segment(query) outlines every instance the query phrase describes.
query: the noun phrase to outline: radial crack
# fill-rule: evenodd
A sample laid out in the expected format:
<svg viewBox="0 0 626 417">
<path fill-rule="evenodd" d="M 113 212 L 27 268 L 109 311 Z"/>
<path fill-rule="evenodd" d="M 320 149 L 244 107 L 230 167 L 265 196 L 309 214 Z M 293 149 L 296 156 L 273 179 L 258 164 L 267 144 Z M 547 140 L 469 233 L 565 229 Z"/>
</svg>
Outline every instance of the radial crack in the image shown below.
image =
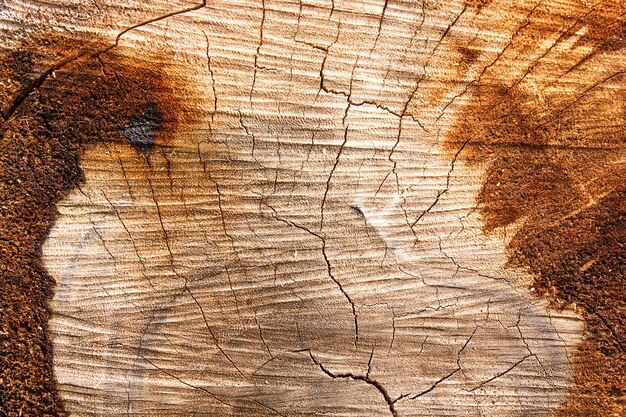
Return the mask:
<svg viewBox="0 0 626 417">
<path fill-rule="evenodd" d="M 267 207 L 271 209 L 273 218 L 281 222 L 304 231 L 320 240 L 322 245 L 321 251 L 327 267 L 327 271 L 328 275 L 343 295 L 350 305 L 352 314 L 354 319 L 355 335 L 355 347 L 357 346 L 359 338 L 359 333 L 358 316 L 356 310 L 356 306 L 354 301 L 346 291 L 340 281 L 336 278 L 332 272 L 332 266 L 326 252 L 326 239 L 321 233 L 312 231 L 306 227 L 279 216 L 275 208 L 265 202 Z"/>
<path fill-rule="evenodd" d="M 334 373 L 324 366 L 320 361 L 315 358 L 310 349 L 305 349 L 313 363 L 317 365 L 324 374 L 334 379 L 349 379 L 363 382 L 375 388 L 383 397 L 388 406 L 392 416 L 397 417 L 398 414 L 395 408 L 395 404 L 399 399 L 404 398 L 404 396 L 400 396 L 394 399 L 392 399 L 385 387 L 379 382 L 369 377 L 369 372 L 366 376 L 361 375 L 357 375 L 350 373 Z"/>
</svg>

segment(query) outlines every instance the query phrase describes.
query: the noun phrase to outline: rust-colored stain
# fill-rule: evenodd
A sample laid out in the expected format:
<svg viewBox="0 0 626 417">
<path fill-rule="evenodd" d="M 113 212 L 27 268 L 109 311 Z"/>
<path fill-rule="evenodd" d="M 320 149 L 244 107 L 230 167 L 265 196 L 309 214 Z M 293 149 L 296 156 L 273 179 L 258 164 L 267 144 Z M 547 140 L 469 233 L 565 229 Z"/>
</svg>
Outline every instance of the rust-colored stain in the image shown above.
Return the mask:
<svg viewBox="0 0 626 417">
<path fill-rule="evenodd" d="M 0 127 L 0 301 L 0 415 L 44 416 L 64 414 L 52 372 L 52 349 L 46 325 L 50 314 L 47 304 L 53 291 L 54 281 L 43 268 L 41 261 L 41 248 L 57 215 L 56 203 L 83 180 L 79 162 L 81 150 L 92 144 L 114 141 L 128 141 L 136 148 L 128 147 L 129 152 L 145 153 L 162 144 L 177 127 L 185 108 L 173 80 L 162 68 L 152 65 L 142 57 L 124 54 L 121 47 L 110 48 L 112 42 L 86 45 L 84 40 L 39 36 L 35 39 L 24 40 L 16 49 L 0 51 L 0 78 L 3 86 Z"/>
<path fill-rule="evenodd" d="M 560 416 L 626 416 L 626 69 L 620 65 L 619 53 L 623 54 L 625 29 L 622 10 L 616 2 L 601 10 L 589 12 L 577 21 L 573 17 L 555 43 L 571 41 L 570 52 L 581 46 L 587 52 L 571 56 L 560 56 L 561 62 L 555 61 L 549 50 L 542 60 L 534 62 L 524 74 L 512 82 L 503 82 L 486 71 L 484 78 L 467 89 L 469 99 L 447 139 L 445 147 L 450 156 L 477 168 L 486 169 L 477 202 L 482 218 L 484 231 L 490 233 L 506 227 L 515 232 L 507 247 L 510 266 L 527 267 L 535 277 L 534 287 L 540 295 L 548 296 L 558 307 L 573 307 L 581 310 L 586 320 L 584 339 L 573 360 L 574 386 L 570 397 L 556 413 Z M 494 72 L 516 65 L 515 56 L 524 47 L 546 38 L 550 33 L 544 31 L 551 19 L 565 19 L 549 10 L 536 13 L 543 23 L 534 26 L 528 22 L 513 39 L 510 56 L 503 52 L 500 63 L 493 64 Z"/>
</svg>

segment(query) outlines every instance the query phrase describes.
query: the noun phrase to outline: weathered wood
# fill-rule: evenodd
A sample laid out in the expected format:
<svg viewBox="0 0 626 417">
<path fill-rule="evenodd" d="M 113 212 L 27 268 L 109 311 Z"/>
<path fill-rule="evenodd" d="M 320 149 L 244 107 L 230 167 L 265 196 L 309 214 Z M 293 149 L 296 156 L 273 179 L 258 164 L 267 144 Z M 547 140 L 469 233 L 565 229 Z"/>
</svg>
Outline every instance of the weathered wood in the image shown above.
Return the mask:
<svg viewBox="0 0 626 417">
<path fill-rule="evenodd" d="M 48 78 L 67 83 L 90 68 L 98 68 L 93 95 L 112 94 L 106 84 L 116 78 L 123 87 L 127 56 L 161 72 L 166 87 L 122 127 L 98 142 L 86 144 L 79 157 L 85 180 L 57 204 L 59 216 L 44 245 L 42 260 L 56 283 L 50 325 L 58 390 L 69 415 L 265 415 L 528 416 L 595 412 L 618 416 L 623 408 L 619 371 L 612 381 L 598 384 L 575 351 L 583 336 L 582 312 L 591 312 L 594 298 L 578 300 L 582 311 L 569 304 L 558 310 L 534 293 L 533 281 L 562 298 L 563 282 L 540 280 L 551 276 L 529 257 L 566 259 L 565 243 L 545 246 L 543 237 L 518 244 L 533 232 L 595 205 L 620 186 L 624 143 L 623 75 L 622 5 L 618 2 L 596 7 L 583 1 L 422 1 L 304 2 L 247 1 L 195 4 L 160 2 L 124 6 L 111 2 L 51 6 L 22 2 L 7 4 L 1 13 L 3 26 L 27 27 L 29 21 L 45 22 L 28 28 L 22 39 L 39 39 L 57 32 L 61 49 L 30 46 L 53 71 L 41 81 L 41 90 L 56 93 Z M 620 347 L 624 312 L 619 303 L 615 314 L 595 311 Z M 88 31 L 99 38 L 81 57 L 65 38 L 79 39 Z M 588 200 L 545 197 L 552 187 L 563 194 L 578 186 Z M 572 226 L 572 232 L 549 235 L 559 242 L 587 242 L 577 236 L 584 226 Z M 561 153 L 533 158 L 536 147 L 563 148 Z M 31 125 L 9 114 L 6 130 Z M 607 359 L 617 371 L 624 352 L 617 349 Z M 589 387 L 598 388 L 598 404 L 583 395 Z M 62 36 L 62 28 L 76 28 L 80 35 Z M 582 342 L 594 355 L 601 348 Z M 123 92 L 114 92 L 119 101 L 130 99 Z M 600 178 L 607 187 L 588 185 Z M 7 87 L 15 97 L 21 85 Z M 15 48 L 4 31 L 7 49 Z M 540 256 L 527 249 L 541 246 Z"/>
</svg>

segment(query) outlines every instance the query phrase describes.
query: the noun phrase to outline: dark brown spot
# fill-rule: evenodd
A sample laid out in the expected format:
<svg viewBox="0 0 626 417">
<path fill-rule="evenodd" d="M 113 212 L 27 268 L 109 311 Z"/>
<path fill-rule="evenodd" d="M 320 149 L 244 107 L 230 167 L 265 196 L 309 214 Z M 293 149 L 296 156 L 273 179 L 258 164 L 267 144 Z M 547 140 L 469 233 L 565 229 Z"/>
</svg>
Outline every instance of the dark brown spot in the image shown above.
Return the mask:
<svg viewBox="0 0 626 417">
<path fill-rule="evenodd" d="M 477 61 L 480 56 L 481 51 L 467 46 L 460 46 L 456 48 L 459 54 L 459 61 L 457 66 L 456 64 L 456 79 L 461 79 L 470 71 L 472 67 Z"/>
<path fill-rule="evenodd" d="M 42 266 L 41 248 L 57 215 L 56 204 L 83 180 L 79 162 L 82 149 L 95 144 L 128 140 L 137 150 L 146 151 L 167 141 L 181 122 L 186 102 L 173 92 L 182 90 L 165 71 L 136 56 L 135 52 L 104 44 L 86 44 L 82 39 L 65 39 L 40 36 L 25 41 L 9 50 L 0 50 L 0 76 L 3 88 L 0 105 L 2 109 L 0 159 L 0 348 L 0 415 L 42 416 L 63 414 L 62 404 L 56 390 L 52 367 L 52 352 L 47 329 L 49 314 L 48 303 L 55 283 Z"/>
<path fill-rule="evenodd" d="M 162 126 L 162 117 L 155 102 L 149 102 L 142 114 L 134 117 L 130 121 L 129 126 L 124 129 L 124 135 L 137 150 L 144 151 L 150 151 L 154 145 L 155 135 L 158 133 Z"/>
</svg>

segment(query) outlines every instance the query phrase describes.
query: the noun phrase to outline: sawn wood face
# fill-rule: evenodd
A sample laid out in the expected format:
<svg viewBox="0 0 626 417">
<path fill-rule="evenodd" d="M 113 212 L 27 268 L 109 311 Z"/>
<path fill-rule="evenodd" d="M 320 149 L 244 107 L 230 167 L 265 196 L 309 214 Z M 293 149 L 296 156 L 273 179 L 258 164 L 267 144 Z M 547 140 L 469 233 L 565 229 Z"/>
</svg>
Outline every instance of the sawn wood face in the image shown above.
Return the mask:
<svg viewBox="0 0 626 417">
<path fill-rule="evenodd" d="M 0 13 L 2 112 L 0 247 L 2 251 L 2 412 L 9 415 L 238 415 L 473 416 L 622 415 L 624 382 L 624 118 L 623 7 L 618 1 L 596 5 L 581 1 L 291 2 L 265 0 L 254 2 L 115 4 L 8 4 Z"/>
</svg>

